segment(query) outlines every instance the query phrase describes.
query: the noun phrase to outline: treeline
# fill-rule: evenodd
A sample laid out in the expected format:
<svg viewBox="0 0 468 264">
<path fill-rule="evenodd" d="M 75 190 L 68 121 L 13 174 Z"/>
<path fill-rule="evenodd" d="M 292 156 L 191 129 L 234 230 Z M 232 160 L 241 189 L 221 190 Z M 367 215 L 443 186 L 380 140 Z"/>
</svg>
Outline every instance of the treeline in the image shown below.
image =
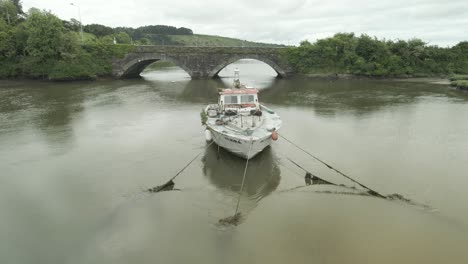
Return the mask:
<svg viewBox="0 0 468 264">
<path fill-rule="evenodd" d="M 444 48 L 433 45 L 429 45 L 420 39 L 402 40 L 382 40 L 366 35 L 357 36 L 353 33 L 337 33 L 333 37 L 317 40 L 314 44 L 304 40 L 299 47 L 289 48 L 286 52 L 286 58 L 296 71 L 302 73 L 339 73 L 380 77 L 399 77 L 446 76 L 452 74 L 468 74 L 468 42 L 461 42 L 451 48 Z"/>
<path fill-rule="evenodd" d="M 122 56 L 134 46 L 128 45 L 108 45 L 99 41 L 89 45 L 82 45 L 80 34 L 67 28 L 59 18 L 47 11 L 43 11 L 33 8 L 24 14 L 20 1 L 0 0 L 0 78 L 25 78 L 61 80 L 92 79 L 98 76 L 109 75 L 112 70 L 110 58 Z"/>
<path fill-rule="evenodd" d="M 128 40 L 136 44 L 144 45 L 147 44 L 154 44 L 177 45 L 181 44 L 173 41 L 167 35 L 193 35 L 193 31 L 190 29 L 182 27 L 178 28 L 172 26 L 160 25 L 156 25 L 144 26 L 136 28 L 126 27 L 119 27 L 113 28 L 106 26 L 98 24 L 91 24 L 83 26 L 83 31 L 94 35 L 99 38 L 102 38 L 108 36 L 113 36 L 117 34 L 124 34 L 128 35 Z M 76 30 L 76 27 L 73 29 Z"/>
<path fill-rule="evenodd" d="M 96 24 L 83 26 L 84 35 L 80 31 L 80 22 L 75 19 L 64 21 L 48 11 L 32 8 L 27 13 L 23 12 L 20 0 L 0 0 L 0 78 L 24 78 L 62 80 L 93 79 L 99 76 L 106 76 L 112 74 L 111 58 L 124 56 L 134 46 L 124 44 L 154 44 L 166 40 L 166 44 L 172 44 L 169 40 L 165 39 L 164 34 L 193 34 L 192 30 L 185 28 L 177 28 L 169 26 L 146 26 L 135 29 L 131 28 L 112 28 Z M 115 42 L 124 45 L 111 45 Z"/>
</svg>

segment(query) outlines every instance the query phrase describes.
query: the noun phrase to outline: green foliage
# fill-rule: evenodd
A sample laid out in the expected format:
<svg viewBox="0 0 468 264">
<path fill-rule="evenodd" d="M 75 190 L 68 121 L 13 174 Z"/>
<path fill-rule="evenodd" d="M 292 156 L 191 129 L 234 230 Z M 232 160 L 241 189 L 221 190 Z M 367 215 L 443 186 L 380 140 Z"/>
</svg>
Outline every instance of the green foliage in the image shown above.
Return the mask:
<svg viewBox="0 0 468 264">
<path fill-rule="evenodd" d="M 48 75 L 51 71 L 55 64 L 56 60 L 52 59 L 40 59 L 36 57 L 28 56 L 24 56 L 19 62 L 19 66 L 21 70 L 20 75 L 22 76 L 26 76 L 33 79 L 46 79 Z"/>
<path fill-rule="evenodd" d="M 298 48 L 288 48 L 286 55 L 288 62 L 293 65 L 296 71 L 304 73 L 344 73 L 368 76 L 386 77 L 399 76 L 445 76 L 452 73 L 468 73 L 468 42 L 462 42 L 452 48 L 442 48 L 435 46 L 429 46 L 423 41 L 418 39 L 391 41 L 379 40 L 366 35 L 356 36 L 352 33 L 338 33 L 332 37 L 319 40 L 314 43 L 303 41 Z"/>
<path fill-rule="evenodd" d="M 144 43 L 145 45 L 156 44 L 177 45 L 178 43 L 172 40 L 168 35 L 193 35 L 192 30 L 184 27 L 177 28 L 172 26 L 160 25 L 145 26 L 136 28 L 126 27 L 121 27 L 113 28 L 98 24 L 91 24 L 83 27 L 83 31 L 93 34 L 97 37 L 102 39 L 103 43 L 112 44 L 114 36 L 116 39 L 118 44 L 130 44 L 132 40 L 138 43 Z"/>
<path fill-rule="evenodd" d="M 20 14 L 24 14 L 22 7 L 22 5 L 21 0 L 12 0 L 11 2 L 13 3 L 16 8 L 16 9 L 19 15 Z"/>
<path fill-rule="evenodd" d="M 146 38 L 142 38 L 140 39 L 135 41 L 135 44 L 138 45 L 150 45 L 152 44 L 150 40 Z"/>
<path fill-rule="evenodd" d="M 128 32 L 129 34 L 134 36 L 135 38 L 139 38 L 144 36 L 145 34 L 164 35 L 192 35 L 193 33 L 191 29 L 180 27 L 182 28 L 177 28 L 172 26 L 160 25 L 152 25 L 150 26 L 146 26 L 140 27 L 134 30 L 134 32 Z"/>
<path fill-rule="evenodd" d="M 13 2 L 9 0 L 0 0 L 0 20 L 2 20 L 9 25 L 15 25 L 18 21 L 18 10 L 17 8 Z"/>
<path fill-rule="evenodd" d="M 47 75 L 49 80 L 57 80 L 61 81 L 68 80 L 81 80 L 94 79 L 100 76 L 106 76 L 112 74 L 112 67 L 111 62 L 112 58 L 121 58 L 135 47 L 131 45 L 104 45 L 100 43 L 91 45 L 87 45 L 79 47 L 74 56 L 66 57 L 54 63 L 52 67 L 50 67 Z"/>
<path fill-rule="evenodd" d="M 144 69 L 146 70 L 144 71 L 157 70 L 163 69 L 168 67 L 172 67 L 176 66 L 176 64 L 170 61 L 166 61 L 160 60 L 149 65 Z"/>
<path fill-rule="evenodd" d="M 47 11 L 40 11 L 35 9 L 31 9 L 25 23 L 25 27 L 28 37 L 26 44 L 26 51 L 30 56 L 34 57 L 40 61 L 44 61 L 52 59 L 60 59 L 60 51 L 65 44 L 63 35 L 64 29 L 62 22 L 54 15 Z"/>
<path fill-rule="evenodd" d="M 79 32 L 81 29 L 80 25 L 82 24 L 77 20 L 73 18 L 70 21 L 62 20 L 63 25 L 66 30 L 70 31 L 74 31 Z"/>
<path fill-rule="evenodd" d="M 202 109 L 200 113 L 201 123 L 202 125 L 206 125 L 206 123 L 208 119 L 207 115 L 204 109 Z"/>
<path fill-rule="evenodd" d="M 119 32 L 114 34 L 104 36 L 99 39 L 100 43 L 108 45 L 114 44 L 114 43 L 114 39 L 116 43 L 115 44 L 131 44 L 131 39 L 129 35 L 127 33 L 123 32 Z"/>
<path fill-rule="evenodd" d="M 50 80 L 60 81 L 77 80 L 87 80 L 94 79 L 97 77 L 92 68 L 93 67 L 89 67 L 91 64 L 88 57 L 81 57 L 75 60 L 64 60 L 57 62 L 51 70 L 50 74 L 48 76 Z"/>
<path fill-rule="evenodd" d="M 99 38 L 104 36 L 113 34 L 114 32 L 114 31 L 111 27 L 103 26 L 105 25 L 93 24 L 89 24 L 91 25 L 86 25 L 83 27 L 83 31 L 90 33 L 94 35 Z"/>
<path fill-rule="evenodd" d="M 98 76 L 110 75 L 112 71 L 112 59 L 122 57 L 135 47 L 131 45 L 106 45 L 97 40 L 94 35 L 87 33 L 83 35 L 85 42 L 81 43 L 81 36 L 79 31 L 75 31 L 77 23 L 72 21 L 75 25 L 68 29 L 64 27 L 62 21 L 49 12 L 36 9 L 30 9 L 25 21 L 15 26 L 10 26 L 0 19 L 0 78 L 12 78 L 21 77 L 37 79 L 66 80 L 94 79 Z M 125 43 L 130 43 L 130 37 L 123 32 L 116 35 L 119 40 Z"/>
<path fill-rule="evenodd" d="M 11 27 L 7 26 L 5 22 L 2 21 L 4 20 L 0 20 L 0 58 L 9 58 L 15 55 L 16 47 L 15 49 L 15 44 L 12 33 L 13 29 Z"/>
<path fill-rule="evenodd" d="M 106 45 L 112 45 L 114 42 L 113 43 L 114 39 L 113 35 L 108 35 L 106 36 L 105 36 L 99 39 L 99 42 Z"/>
<path fill-rule="evenodd" d="M 452 54 L 453 65 L 454 69 L 454 73 L 461 74 L 467 74 L 468 72 L 468 41 L 464 41 L 459 43 L 455 46 L 451 48 Z"/>
<path fill-rule="evenodd" d="M 0 77 L 7 78 L 14 78 L 20 75 L 21 70 L 22 70 L 18 61 L 16 58 L 0 58 L 0 66 L 1 64 L 0 71 Z"/>
<path fill-rule="evenodd" d="M 90 45 L 95 44 L 99 41 L 97 37 L 92 34 L 85 32 L 83 32 L 83 45 Z M 79 32 L 70 32 L 74 34 L 79 43 L 81 43 L 81 33 Z"/>
<path fill-rule="evenodd" d="M 223 37 L 219 36 L 205 35 L 193 34 L 195 35 L 168 35 L 164 42 L 165 45 L 172 45 L 195 46 L 215 46 L 220 47 L 224 46 L 231 47 L 242 47 L 240 46 L 249 47 L 278 47 L 282 45 L 279 45 L 262 43 L 246 41 L 239 39 Z M 157 45 L 162 44 L 162 40 L 153 42 Z"/>
<path fill-rule="evenodd" d="M 451 86 L 452 86 L 464 89 L 468 89 L 468 80 L 457 80 L 455 81 L 451 81 Z"/>
<path fill-rule="evenodd" d="M 468 80 L 468 75 L 452 75 L 449 77 L 450 81 L 466 80 Z"/>
<path fill-rule="evenodd" d="M 131 39 L 130 37 L 127 33 L 123 32 L 119 32 L 113 36 L 115 37 L 117 43 L 120 44 L 131 44 Z"/>
</svg>

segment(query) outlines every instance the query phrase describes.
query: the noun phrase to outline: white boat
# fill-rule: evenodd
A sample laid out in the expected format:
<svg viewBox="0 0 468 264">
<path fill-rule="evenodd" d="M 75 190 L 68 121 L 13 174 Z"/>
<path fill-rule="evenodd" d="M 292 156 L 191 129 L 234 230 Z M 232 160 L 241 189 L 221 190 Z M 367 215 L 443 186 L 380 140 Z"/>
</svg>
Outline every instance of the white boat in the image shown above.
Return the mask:
<svg viewBox="0 0 468 264">
<path fill-rule="evenodd" d="M 230 89 L 220 89 L 219 95 L 218 104 L 210 104 L 204 109 L 205 123 L 206 127 L 205 134 L 207 141 L 214 140 L 217 145 L 225 149 L 238 156 L 249 159 L 256 155 L 278 138 L 277 130 L 281 127 L 282 122 L 280 118 L 274 111 L 259 103 L 258 96 L 258 90 L 254 88 L 248 88 L 240 84 L 239 79 L 239 71 L 235 69 L 234 88 Z"/>
</svg>

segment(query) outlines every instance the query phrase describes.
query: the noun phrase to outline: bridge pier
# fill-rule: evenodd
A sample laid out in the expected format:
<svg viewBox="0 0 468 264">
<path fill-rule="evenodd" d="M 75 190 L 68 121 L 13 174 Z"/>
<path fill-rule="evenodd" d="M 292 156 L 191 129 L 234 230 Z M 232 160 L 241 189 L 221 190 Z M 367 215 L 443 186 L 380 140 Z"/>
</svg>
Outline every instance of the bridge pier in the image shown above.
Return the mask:
<svg viewBox="0 0 468 264">
<path fill-rule="evenodd" d="M 187 72 L 192 79 L 206 79 L 215 78 L 220 71 L 228 65 L 241 59 L 255 59 L 263 62 L 269 65 L 277 72 L 279 77 L 287 77 L 292 71 L 290 65 L 283 59 L 282 52 L 283 48 L 252 48 L 230 47 L 196 47 L 174 46 L 136 46 L 134 50 L 126 55 L 123 59 L 115 60 L 113 64 L 113 75 L 117 78 L 132 78 L 139 77 L 141 72 L 150 64 L 159 60 L 165 60 L 173 62 Z"/>
</svg>

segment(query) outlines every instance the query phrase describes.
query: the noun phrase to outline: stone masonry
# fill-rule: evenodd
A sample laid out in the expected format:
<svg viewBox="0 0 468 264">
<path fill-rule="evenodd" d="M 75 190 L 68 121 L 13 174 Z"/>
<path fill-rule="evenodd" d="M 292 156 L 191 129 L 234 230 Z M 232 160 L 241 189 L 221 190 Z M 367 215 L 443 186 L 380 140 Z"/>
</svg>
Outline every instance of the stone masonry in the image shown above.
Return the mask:
<svg viewBox="0 0 468 264">
<path fill-rule="evenodd" d="M 216 77 L 221 70 L 228 65 L 240 59 L 255 59 L 263 62 L 269 65 L 277 72 L 279 77 L 286 77 L 292 74 L 291 68 L 285 60 L 282 55 L 284 48 L 243 47 L 197 47 L 175 46 L 136 46 L 134 50 L 126 55 L 123 59 L 115 60 L 113 64 L 113 75 L 117 78 L 134 78 L 139 77 L 141 72 L 150 64 L 156 61 L 161 60 L 171 61 L 183 69 L 190 75 L 192 79 L 206 79 Z"/>
</svg>

